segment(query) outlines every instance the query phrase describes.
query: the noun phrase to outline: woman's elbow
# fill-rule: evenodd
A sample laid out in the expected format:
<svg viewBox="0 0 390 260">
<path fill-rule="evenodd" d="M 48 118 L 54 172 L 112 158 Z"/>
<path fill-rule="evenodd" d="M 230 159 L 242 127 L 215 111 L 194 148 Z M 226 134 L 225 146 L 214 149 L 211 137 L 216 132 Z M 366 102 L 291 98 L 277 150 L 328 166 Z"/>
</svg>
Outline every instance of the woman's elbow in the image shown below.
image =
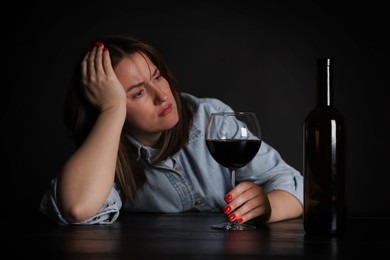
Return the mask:
<svg viewBox="0 0 390 260">
<path fill-rule="evenodd" d="M 75 205 L 73 206 L 68 208 L 64 210 L 63 211 L 63 216 L 65 220 L 72 224 L 80 223 L 85 221 L 91 218 L 96 215 L 99 211 L 82 205 Z"/>
</svg>

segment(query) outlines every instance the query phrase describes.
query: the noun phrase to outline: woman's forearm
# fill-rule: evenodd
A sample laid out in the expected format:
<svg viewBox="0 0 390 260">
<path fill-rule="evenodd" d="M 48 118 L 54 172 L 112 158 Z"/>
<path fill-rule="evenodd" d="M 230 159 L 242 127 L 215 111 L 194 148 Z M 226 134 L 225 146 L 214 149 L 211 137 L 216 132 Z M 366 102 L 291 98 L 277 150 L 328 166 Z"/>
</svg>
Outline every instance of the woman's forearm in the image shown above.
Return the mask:
<svg viewBox="0 0 390 260">
<path fill-rule="evenodd" d="M 117 156 L 121 133 L 125 118 L 126 110 L 121 108 L 104 111 L 100 114 L 95 123 L 87 138 L 75 153 L 68 159 L 63 168 L 59 179 L 57 192 L 60 207 L 64 216 L 68 221 L 77 222 L 85 220 L 98 213 L 110 192 L 114 181 Z"/>
<path fill-rule="evenodd" d="M 285 191 L 281 190 L 276 190 L 268 193 L 268 198 L 270 202 L 271 208 L 271 215 L 267 223 L 275 222 L 298 217 L 302 215 L 303 209 L 302 205 L 296 197 Z"/>
</svg>

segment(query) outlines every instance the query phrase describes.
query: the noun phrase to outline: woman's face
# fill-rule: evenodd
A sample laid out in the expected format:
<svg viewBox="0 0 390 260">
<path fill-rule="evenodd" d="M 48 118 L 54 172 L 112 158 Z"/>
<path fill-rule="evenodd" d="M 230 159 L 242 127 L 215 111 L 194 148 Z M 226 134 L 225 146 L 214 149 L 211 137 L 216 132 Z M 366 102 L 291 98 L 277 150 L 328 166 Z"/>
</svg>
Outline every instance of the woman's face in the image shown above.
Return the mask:
<svg viewBox="0 0 390 260">
<path fill-rule="evenodd" d="M 165 78 L 161 76 L 159 71 L 155 65 L 151 62 L 147 56 L 136 53 L 129 57 L 125 58 L 118 63 L 114 70 L 118 78 L 127 94 L 127 113 L 125 126 L 127 132 L 145 146 L 154 147 L 158 147 L 158 142 L 162 132 L 175 126 L 179 119 L 176 102 L 170 88 L 170 86 Z"/>
</svg>

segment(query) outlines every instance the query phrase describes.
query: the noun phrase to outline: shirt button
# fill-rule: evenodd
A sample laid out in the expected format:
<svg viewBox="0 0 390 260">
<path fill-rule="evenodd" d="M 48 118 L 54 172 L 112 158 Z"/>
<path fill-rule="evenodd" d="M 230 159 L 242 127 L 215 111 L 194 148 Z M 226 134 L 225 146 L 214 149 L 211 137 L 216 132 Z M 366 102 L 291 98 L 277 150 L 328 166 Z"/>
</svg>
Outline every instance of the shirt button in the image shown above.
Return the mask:
<svg viewBox="0 0 390 260">
<path fill-rule="evenodd" d="M 203 202 L 202 200 L 199 200 L 195 201 L 195 206 L 199 206 L 204 203 Z"/>
</svg>

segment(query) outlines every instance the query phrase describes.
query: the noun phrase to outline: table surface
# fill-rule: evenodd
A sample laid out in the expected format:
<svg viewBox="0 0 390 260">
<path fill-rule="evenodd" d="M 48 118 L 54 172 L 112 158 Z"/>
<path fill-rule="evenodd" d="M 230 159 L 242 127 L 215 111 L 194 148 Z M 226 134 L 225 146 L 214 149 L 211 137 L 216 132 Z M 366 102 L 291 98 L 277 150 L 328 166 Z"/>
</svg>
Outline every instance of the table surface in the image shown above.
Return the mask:
<svg viewBox="0 0 390 260">
<path fill-rule="evenodd" d="M 18 224 L 4 224 L 2 250 L 12 254 L 13 259 L 20 259 L 16 256 L 46 257 L 40 259 L 370 259 L 390 259 L 390 240 L 388 235 L 390 231 L 390 219 L 370 218 L 349 218 L 347 230 L 343 235 L 335 236 L 309 236 L 304 232 L 302 219 L 300 218 L 259 226 L 256 230 L 246 231 L 223 231 L 210 229 L 211 225 L 225 221 L 226 217 L 222 214 L 200 213 L 165 214 L 141 213 L 122 213 L 118 220 L 110 225 L 78 226 L 61 226 L 53 223 L 44 216 L 33 222 L 18 222 Z"/>
</svg>

